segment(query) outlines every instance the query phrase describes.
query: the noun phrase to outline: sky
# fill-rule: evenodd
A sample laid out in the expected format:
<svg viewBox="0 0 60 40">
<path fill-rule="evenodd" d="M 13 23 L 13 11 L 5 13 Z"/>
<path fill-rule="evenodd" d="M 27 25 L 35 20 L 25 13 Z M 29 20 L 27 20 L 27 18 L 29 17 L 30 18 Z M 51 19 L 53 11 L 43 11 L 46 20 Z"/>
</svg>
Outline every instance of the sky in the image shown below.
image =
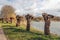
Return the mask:
<svg viewBox="0 0 60 40">
<path fill-rule="evenodd" d="M 10 5 L 14 7 L 15 9 L 15 13 L 19 15 L 24 15 L 28 13 L 33 15 L 36 16 L 41 16 L 42 13 L 45 12 L 49 14 L 55 15 L 56 16 L 60 16 L 60 0 L 0 0 L 0 9 L 5 5 Z"/>
</svg>

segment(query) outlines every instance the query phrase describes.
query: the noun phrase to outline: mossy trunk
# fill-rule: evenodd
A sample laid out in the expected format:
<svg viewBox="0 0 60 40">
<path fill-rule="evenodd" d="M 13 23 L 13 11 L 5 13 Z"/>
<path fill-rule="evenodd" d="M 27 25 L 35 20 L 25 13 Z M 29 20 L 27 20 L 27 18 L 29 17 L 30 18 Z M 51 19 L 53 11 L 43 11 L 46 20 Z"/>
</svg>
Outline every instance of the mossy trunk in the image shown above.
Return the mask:
<svg viewBox="0 0 60 40">
<path fill-rule="evenodd" d="M 21 20 L 17 19 L 16 27 L 20 26 L 20 21 Z"/>
<path fill-rule="evenodd" d="M 5 19 L 6 21 L 7 24 L 9 21 L 9 19 L 8 18 Z"/>
<path fill-rule="evenodd" d="M 14 22 L 12 21 L 14 20 L 10 19 L 10 23 Z"/>
<path fill-rule="evenodd" d="M 31 20 L 27 19 L 27 25 L 26 30 L 29 31 L 30 31 L 30 21 Z"/>
<path fill-rule="evenodd" d="M 50 28 L 49 30 L 50 26 L 50 21 L 46 21 L 45 24 L 44 33 L 45 35 L 49 35 L 50 33 Z"/>
<path fill-rule="evenodd" d="M 8 20 L 6 20 L 6 23 L 8 23 Z"/>
<path fill-rule="evenodd" d="M 4 18 L 2 18 L 2 23 L 4 23 Z"/>
<path fill-rule="evenodd" d="M 12 24 L 12 19 L 10 21 Z"/>
<path fill-rule="evenodd" d="M 26 30 L 29 31 L 30 31 L 30 21 L 34 18 L 30 15 L 28 14 L 25 16 L 27 21 L 27 25 Z"/>
<path fill-rule="evenodd" d="M 44 14 L 43 17 L 45 22 L 44 29 L 44 33 L 45 35 L 49 35 L 50 33 L 50 28 L 49 30 L 50 26 L 50 16 L 47 15 L 49 14 Z"/>
<path fill-rule="evenodd" d="M 49 35 L 50 33 L 50 28 L 49 30 L 50 26 L 50 18 L 54 18 L 54 16 L 46 13 L 43 13 L 42 15 L 44 19 L 45 23 L 45 27 L 44 25 L 45 29 L 44 27 L 44 33 L 45 35 Z"/>
</svg>

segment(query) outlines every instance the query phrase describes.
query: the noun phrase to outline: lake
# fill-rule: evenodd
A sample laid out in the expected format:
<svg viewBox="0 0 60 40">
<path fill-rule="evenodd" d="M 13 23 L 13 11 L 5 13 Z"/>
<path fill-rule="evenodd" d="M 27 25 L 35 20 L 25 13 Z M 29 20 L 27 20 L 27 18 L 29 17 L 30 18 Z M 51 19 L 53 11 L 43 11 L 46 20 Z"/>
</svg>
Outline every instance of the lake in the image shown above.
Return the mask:
<svg viewBox="0 0 60 40">
<path fill-rule="evenodd" d="M 60 22 L 55 22 L 51 21 L 50 28 L 50 32 L 54 34 L 60 35 Z M 31 24 L 31 26 L 35 28 L 36 29 L 43 31 L 44 31 L 44 22 L 40 22 L 42 21 L 38 22 L 32 21 Z"/>
</svg>

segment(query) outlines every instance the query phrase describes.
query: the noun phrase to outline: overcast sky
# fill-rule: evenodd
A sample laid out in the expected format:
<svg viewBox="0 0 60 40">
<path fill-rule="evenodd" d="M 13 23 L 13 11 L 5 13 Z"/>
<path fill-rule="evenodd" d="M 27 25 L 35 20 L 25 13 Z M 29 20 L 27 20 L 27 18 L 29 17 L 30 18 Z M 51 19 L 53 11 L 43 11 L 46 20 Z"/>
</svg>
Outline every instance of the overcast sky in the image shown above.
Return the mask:
<svg viewBox="0 0 60 40">
<path fill-rule="evenodd" d="M 11 5 L 17 10 L 15 12 L 20 15 L 29 13 L 36 16 L 40 16 L 42 12 L 46 12 L 53 15 L 60 16 L 60 0 L 0 0 L 0 10 L 2 6 L 5 5 Z"/>
</svg>

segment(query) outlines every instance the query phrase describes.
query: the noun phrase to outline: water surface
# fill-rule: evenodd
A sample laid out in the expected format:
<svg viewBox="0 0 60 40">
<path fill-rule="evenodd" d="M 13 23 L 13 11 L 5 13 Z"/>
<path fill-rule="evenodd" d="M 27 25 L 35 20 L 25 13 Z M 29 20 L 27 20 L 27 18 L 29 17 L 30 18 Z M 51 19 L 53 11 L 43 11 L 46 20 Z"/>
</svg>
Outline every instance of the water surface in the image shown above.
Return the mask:
<svg viewBox="0 0 60 40">
<path fill-rule="evenodd" d="M 60 35 L 60 22 L 54 22 L 52 21 L 50 25 L 50 32 L 55 34 Z M 31 26 L 35 28 L 36 29 L 43 31 L 44 31 L 44 22 L 39 21 L 41 22 L 36 22 L 32 21 L 31 24 Z"/>
</svg>

